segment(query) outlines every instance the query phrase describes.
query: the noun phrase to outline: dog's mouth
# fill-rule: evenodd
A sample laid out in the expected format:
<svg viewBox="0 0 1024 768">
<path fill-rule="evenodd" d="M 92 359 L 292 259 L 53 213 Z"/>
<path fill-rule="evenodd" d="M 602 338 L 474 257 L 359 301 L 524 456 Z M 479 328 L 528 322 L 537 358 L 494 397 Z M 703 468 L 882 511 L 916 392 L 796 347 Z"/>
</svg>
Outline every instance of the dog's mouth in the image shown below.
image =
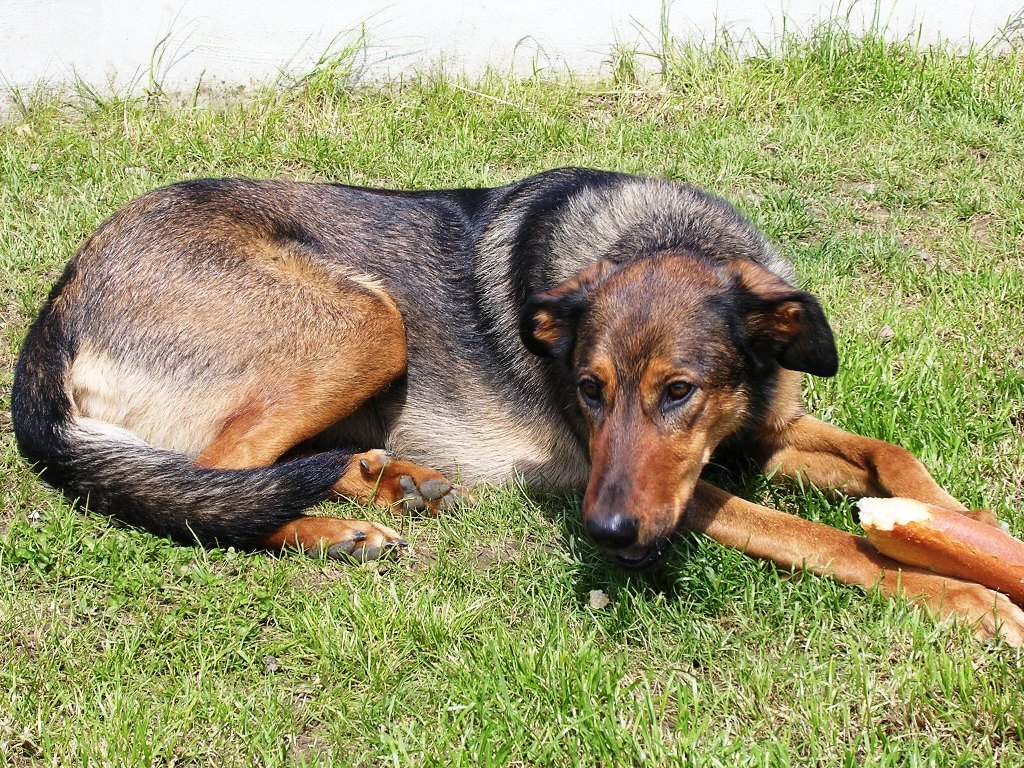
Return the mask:
<svg viewBox="0 0 1024 768">
<path fill-rule="evenodd" d="M 671 543 L 669 537 L 662 537 L 646 548 L 641 550 L 618 553 L 613 556 L 613 561 L 624 570 L 639 571 L 649 567 L 662 559 L 669 549 Z"/>
</svg>

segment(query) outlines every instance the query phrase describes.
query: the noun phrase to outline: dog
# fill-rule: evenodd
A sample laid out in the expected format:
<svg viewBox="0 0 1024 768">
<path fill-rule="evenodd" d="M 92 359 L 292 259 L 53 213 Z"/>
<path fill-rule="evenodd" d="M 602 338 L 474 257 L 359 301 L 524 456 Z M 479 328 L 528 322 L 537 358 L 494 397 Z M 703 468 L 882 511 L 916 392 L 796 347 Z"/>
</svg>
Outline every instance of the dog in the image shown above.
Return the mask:
<svg viewBox="0 0 1024 768">
<path fill-rule="evenodd" d="M 304 515 L 305 508 L 329 496 L 430 513 L 472 501 L 465 486 L 522 478 L 529 485 L 583 491 L 583 525 L 591 539 L 625 569 L 642 569 L 662 557 L 676 529 L 690 529 L 787 569 L 803 568 L 918 601 L 940 615 L 967 619 L 979 635 L 1024 644 L 1024 613 L 998 592 L 888 561 L 862 538 L 742 500 L 700 479 L 713 456 L 746 456 L 775 477 L 795 477 L 854 495 L 901 496 L 966 512 L 906 449 L 847 433 L 809 416 L 802 406 L 802 375 L 833 376 L 839 364 L 832 331 L 817 298 L 797 287 L 792 266 L 728 202 L 682 183 L 593 170 L 554 169 L 499 188 L 403 192 L 324 184 L 233 179 L 185 181 L 147 194 L 125 205 L 81 245 L 26 336 L 15 373 L 11 413 L 19 449 L 49 483 L 94 509 L 178 542 L 274 551 L 289 548 L 367 561 L 406 545 L 397 531 L 366 521 Z"/>
</svg>

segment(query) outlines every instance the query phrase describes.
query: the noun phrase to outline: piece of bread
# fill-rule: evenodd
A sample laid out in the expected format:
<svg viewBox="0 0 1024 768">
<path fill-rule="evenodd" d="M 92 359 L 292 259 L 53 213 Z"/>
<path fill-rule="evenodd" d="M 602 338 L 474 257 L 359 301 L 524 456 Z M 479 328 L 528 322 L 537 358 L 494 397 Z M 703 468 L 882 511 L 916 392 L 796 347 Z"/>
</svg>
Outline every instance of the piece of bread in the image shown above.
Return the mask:
<svg viewBox="0 0 1024 768">
<path fill-rule="evenodd" d="M 978 583 L 1006 594 L 1017 604 L 1024 606 L 1024 543 L 998 528 L 946 509 L 903 498 L 864 498 L 859 503 L 861 525 L 878 551 L 899 562 L 929 569 L 940 574 Z"/>
</svg>

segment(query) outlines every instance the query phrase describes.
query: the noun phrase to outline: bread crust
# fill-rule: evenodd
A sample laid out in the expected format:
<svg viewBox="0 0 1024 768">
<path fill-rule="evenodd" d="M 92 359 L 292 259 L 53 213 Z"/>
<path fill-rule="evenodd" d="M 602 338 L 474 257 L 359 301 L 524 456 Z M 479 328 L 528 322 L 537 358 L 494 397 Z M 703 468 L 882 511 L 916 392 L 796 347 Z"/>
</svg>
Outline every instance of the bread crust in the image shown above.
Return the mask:
<svg viewBox="0 0 1024 768">
<path fill-rule="evenodd" d="M 957 512 L 907 499 L 868 499 L 860 500 L 861 524 L 869 539 L 879 552 L 902 563 L 929 569 L 941 574 L 975 582 L 1004 593 L 1019 605 L 1024 605 L 1024 543 L 999 528 L 972 519 Z"/>
</svg>

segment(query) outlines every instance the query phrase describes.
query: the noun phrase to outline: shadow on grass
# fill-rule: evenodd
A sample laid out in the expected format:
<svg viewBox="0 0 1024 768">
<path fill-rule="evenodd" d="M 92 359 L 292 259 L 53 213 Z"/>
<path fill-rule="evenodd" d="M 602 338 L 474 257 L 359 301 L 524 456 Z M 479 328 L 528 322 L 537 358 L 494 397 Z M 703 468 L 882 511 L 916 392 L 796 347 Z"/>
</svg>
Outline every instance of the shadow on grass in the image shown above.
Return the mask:
<svg viewBox="0 0 1024 768">
<path fill-rule="evenodd" d="M 589 607 L 592 591 L 599 590 L 614 602 L 619 600 L 653 602 L 664 601 L 685 606 L 688 611 L 709 616 L 718 614 L 726 604 L 735 601 L 743 587 L 722 571 L 735 572 L 731 565 L 738 559 L 747 560 L 746 555 L 719 547 L 703 535 L 684 530 L 676 531 L 666 554 L 649 567 L 639 571 L 630 571 L 619 566 L 589 539 L 584 528 L 580 494 L 557 494 L 523 488 L 522 495 L 547 518 L 556 523 L 561 532 L 562 548 L 577 564 L 573 589 L 579 605 Z M 727 466 L 714 466 L 705 471 L 703 478 L 728 491 L 744 498 L 754 498 L 765 481 L 751 466 L 742 461 Z"/>
</svg>

